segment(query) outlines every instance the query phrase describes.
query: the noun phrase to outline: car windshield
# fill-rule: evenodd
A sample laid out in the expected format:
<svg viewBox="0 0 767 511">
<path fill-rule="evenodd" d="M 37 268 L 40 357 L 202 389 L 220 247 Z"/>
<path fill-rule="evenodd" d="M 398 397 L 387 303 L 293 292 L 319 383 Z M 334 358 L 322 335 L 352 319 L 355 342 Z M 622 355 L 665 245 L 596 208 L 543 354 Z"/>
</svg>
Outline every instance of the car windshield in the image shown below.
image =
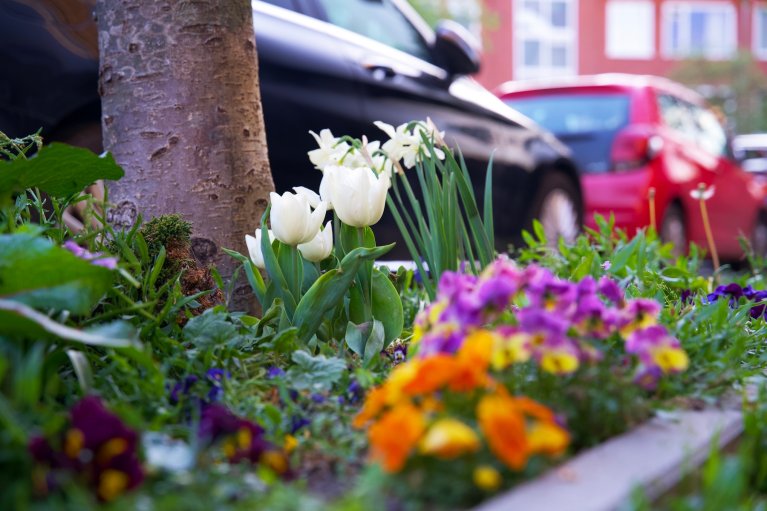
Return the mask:
<svg viewBox="0 0 767 511">
<path fill-rule="evenodd" d="M 320 0 L 319 3 L 326 13 L 327 19 L 330 23 L 362 35 L 427 61 L 431 60 L 430 51 L 424 40 L 416 29 L 390 0 Z"/>
<path fill-rule="evenodd" d="M 589 173 L 604 173 L 610 169 L 610 155 L 613 142 L 617 133 L 629 123 L 629 97 L 624 94 L 578 94 L 560 94 L 506 99 L 505 102 L 551 132 L 572 150 L 574 159 L 581 171 Z"/>
</svg>

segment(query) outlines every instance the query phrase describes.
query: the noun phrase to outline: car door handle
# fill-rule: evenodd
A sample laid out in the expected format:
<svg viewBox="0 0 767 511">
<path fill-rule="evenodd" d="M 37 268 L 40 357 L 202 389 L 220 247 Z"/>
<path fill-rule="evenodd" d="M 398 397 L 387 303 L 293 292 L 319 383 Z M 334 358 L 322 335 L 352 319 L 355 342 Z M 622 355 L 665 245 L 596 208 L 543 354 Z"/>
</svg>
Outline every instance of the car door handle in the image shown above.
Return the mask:
<svg viewBox="0 0 767 511">
<path fill-rule="evenodd" d="M 367 70 L 375 79 L 380 80 L 392 78 L 398 74 L 396 70 L 390 65 L 384 63 L 372 61 L 366 61 L 361 64 L 363 68 Z"/>
</svg>

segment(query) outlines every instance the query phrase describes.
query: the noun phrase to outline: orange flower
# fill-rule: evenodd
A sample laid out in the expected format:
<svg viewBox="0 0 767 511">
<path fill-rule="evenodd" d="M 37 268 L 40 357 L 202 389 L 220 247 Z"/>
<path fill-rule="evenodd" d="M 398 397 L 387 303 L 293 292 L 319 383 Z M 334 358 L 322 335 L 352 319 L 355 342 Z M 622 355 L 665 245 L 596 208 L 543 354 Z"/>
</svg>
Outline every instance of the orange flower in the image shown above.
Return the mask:
<svg viewBox="0 0 767 511">
<path fill-rule="evenodd" d="M 485 330 L 479 330 L 472 333 L 465 339 L 463 344 L 457 353 L 457 369 L 448 387 L 453 391 L 462 392 L 470 391 L 487 383 L 488 379 L 487 372 L 496 342 L 496 337 L 492 332 Z"/>
<path fill-rule="evenodd" d="M 515 403 L 513 399 L 501 394 L 483 396 L 477 407 L 477 415 L 480 428 L 487 440 L 491 451 L 502 461 L 512 469 L 519 470 L 523 468 L 526 463 L 528 454 L 528 448 L 525 430 L 525 418 Z"/>
<path fill-rule="evenodd" d="M 414 378 L 404 385 L 403 391 L 411 396 L 431 393 L 440 389 L 451 381 L 455 374 L 458 367 L 457 361 L 452 355 L 440 353 L 424 359 L 420 359 L 417 374 Z"/>
<path fill-rule="evenodd" d="M 412 404 L 406 403 L 398 406 L 385 413 L 380 420 L 371 426 L 368 432 L 368 437 L 371 447 L 371 458 L 381 463 L 385 471 L 392 473 L 402 469 L 410 453 L 423 435 L 425 428 L 425 421 L 422 413 Z"/>
<path fill-rule="evenodd" d="M 554 414 L 549 408 L 526 396 L 513 397 L 516 406 L 527 415 L 539 420 L 544 421 L 553 422 L 555 419 Z"/>
<path fill-rule="evenodd" d="M 359 429 L 363 427 L 368 422 L 376 417 L 383 409 L 386 403 L 387 393 L 383 386 L 372 389 L 367 395 L 362 410 L 355 416 L 352 422 L 353 427 Z"/>
</svg>

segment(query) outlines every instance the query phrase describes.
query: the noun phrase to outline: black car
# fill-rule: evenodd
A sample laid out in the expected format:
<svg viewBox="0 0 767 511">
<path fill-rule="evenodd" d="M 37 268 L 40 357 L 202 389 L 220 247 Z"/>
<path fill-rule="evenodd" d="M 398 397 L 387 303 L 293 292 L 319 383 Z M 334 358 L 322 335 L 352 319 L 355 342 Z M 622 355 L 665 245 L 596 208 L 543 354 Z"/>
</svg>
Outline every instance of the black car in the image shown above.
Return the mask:
<svg viewBox="0 0 767 511">
<path fill-rule="evenodd" d="M 394 125 L 430 117 L 463 154 L 477 186 L 482 185 L 489 158 L 493 154 L 495 223 L 499 248 L 518 240 L 519 233 L 535 217 L 543 217 L 564 236 L 573 237 L 581 223 L 582 199 L 575 168 L 565 147 L 522 115 L 508 107 L 468 76 L 479 70 L 479 53 L 469 34 L 457 24 L 445 20 L 433 32 L 404 0 L 255 0 L 253 10 L 260 71 L 260 84 L 271 168 L 278 192 L 300 185 L 317 189 L 321 176 L 305 155 L 317 145 L 308 132 L 328 128 L 336 135 L 366 136 L 372 140 L 384 140 L 385 134 L 372 125 L 376 119 Z M 16 137 L 42 128 L 47 140 L 62 140 L 98 149 L 100 145 L 100 110 L 97 89 L 98 57 L 95 25 L 89 15 L 95 0 L 5 0 L 0 3 L 0 57 L 3 63 L 0 79 L 0 131 Z M 393 222 L 386 218 L 375 228 L 381 242 L 396 238 Z"/>
</svg>

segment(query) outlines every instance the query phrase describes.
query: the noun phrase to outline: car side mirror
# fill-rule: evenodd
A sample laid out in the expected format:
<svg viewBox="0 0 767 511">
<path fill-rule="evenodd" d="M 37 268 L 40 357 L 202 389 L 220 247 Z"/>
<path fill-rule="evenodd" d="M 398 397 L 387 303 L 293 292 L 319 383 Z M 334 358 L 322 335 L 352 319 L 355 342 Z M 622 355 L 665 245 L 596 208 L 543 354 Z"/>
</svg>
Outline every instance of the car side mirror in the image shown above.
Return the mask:
<svg viewBox="0 0 767 511">
<path fill-rule="evenodd" d="M 481 46 L 474 36 L 463 26 L 453 20 L 441 20 L 437 25 L 436 29 L 435 50 L 447 71 L 452 75 L 469 75 L 477 73 L 480 69 L 481 57 Z"/>
</svg>

